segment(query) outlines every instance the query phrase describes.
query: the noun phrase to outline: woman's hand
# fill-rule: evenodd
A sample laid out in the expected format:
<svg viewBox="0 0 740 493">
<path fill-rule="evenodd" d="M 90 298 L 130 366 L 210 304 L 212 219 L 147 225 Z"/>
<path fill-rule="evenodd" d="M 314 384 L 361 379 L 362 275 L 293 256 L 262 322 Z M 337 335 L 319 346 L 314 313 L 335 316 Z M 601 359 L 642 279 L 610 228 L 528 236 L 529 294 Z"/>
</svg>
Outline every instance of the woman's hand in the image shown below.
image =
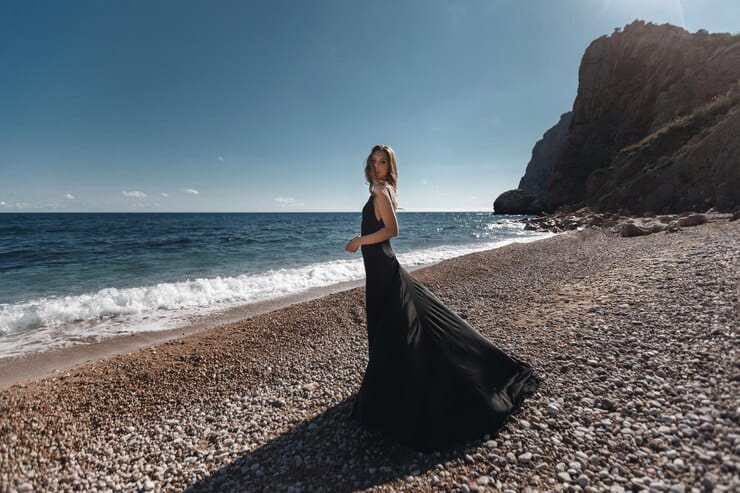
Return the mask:
<svg viewBox="0 0 740 493">
<path fill-rule="evenodd" d="M 345 245 L 345 250 L 349 252 L 354 253 L 358 250 L 361 245 L 360 246 L 359 240 L 360 236 L 357 236 L 348 242 L 346 246 Z"/>
</svg>

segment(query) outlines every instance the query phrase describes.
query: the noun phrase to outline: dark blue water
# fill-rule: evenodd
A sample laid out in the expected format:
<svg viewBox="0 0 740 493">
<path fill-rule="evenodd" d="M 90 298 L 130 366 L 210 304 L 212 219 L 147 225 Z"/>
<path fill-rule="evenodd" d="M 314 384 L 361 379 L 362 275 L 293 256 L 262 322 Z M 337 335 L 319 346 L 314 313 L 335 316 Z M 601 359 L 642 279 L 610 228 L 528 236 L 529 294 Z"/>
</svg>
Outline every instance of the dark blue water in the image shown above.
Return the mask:
<svg viewBox="0 0 740 493">
<path fill-rule="evenodd" d="M 255 213 L 231 214 L 215 213 L 187 214 L 0 214 L 0 303 L 11 303 L 46 296 L 80 294 L 108 287 L 126 288 L 198 277 L 229 276 L 262 272 L 275 267 L 289 268 L 352 256 L 343 250 L 347 241 L 359 232 L 360 216 L 355 213 Z M 507 218 L 486 213 L 398 213 L 400 236 L 392 239 L 394 250 L 398 253 L 441 245 L 455 245 L 486 241 L 502 237 L 506 230 L 487 228 L 490 224 Z"/>
<path fill-rule="evenodd" d="M 184 280 L 195 277 L 211 277 L 260 272 L 276 266 L 291 267 L 338 257 L 345 242 L 359 226 L 357 214 L 268 214 L 2 214 L 0 218 L 0 303 L 13 303 L 42 296 L 79 294 L 112 286 L 121 288 Z"/>
</svg>

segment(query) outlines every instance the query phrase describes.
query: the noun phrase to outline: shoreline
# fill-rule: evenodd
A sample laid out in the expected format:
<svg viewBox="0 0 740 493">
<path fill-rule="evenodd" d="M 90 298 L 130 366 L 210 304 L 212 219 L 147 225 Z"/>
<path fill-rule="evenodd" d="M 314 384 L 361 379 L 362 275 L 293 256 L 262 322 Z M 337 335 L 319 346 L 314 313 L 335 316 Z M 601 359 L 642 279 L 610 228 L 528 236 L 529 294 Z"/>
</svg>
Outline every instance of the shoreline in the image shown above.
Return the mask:
<svg viewBox="0 0 740 493">
<path fill-rule="evenodd" d="M 80 366 L 137 350 L 213 329 L 225 324 L 234 323 L 297 304 L 321 298 L 333 293 L 349 290 L 364 284 L 364 280 L 342 282 L 316 288 L 274 299 L 261 301 L 236 307 L 195 318 L 185 325 L 165 330 L 136 332 L 128 334 L 105 337 L 100 340 L 89 343 L 77 344 L 15 356 L 0 358 L 0 390 Z"/>
<path fill-rule="evenodd" d="M 0 489 L 40 490 L 265 491 L 317 491 L 335 488 L 345 491 L 474 491 L 671 491 L 731 491 L 740 487 L 737 477 L 736 366 L 737 271 L 740 266 L 740 222 L 715 221 L 675 232 L 625 238 L 595 228 L 457 257 L 415 271 L 414 276 L 501 350 L 533 365 L 543 384 L 495 437 L 485 436 L 430 453 L 417 453 L 381 436 L 359 429 L 349 415 L 368 360 L 362 287 L 350 289 L 95 362 L 0 391 L 3 421 L 0 436 Z"/>
<path fill-rule="evenodd" d="M 134 332 L 120 335 L 106 336 L 97 341 L 86 343 L 74 343 L 67 346 L 0 358 L 0 391 L 12 386 L 48 376 L 89 363 L 101 360 L 213 329 L 223 325 L 244 321 L 253 317 L 305 302 L 322 298 L 334 293 L 345 291 L 364 286 L 364 277 L 361 279 L 341 282 L 325 286 L 310 288 L 303 291 L 275 298 L 242 305 L 198 316 L 193 316 L 190 321 L 180 326 L 163 330 Z M 431 267 L 445 261 L 472 254 L 468 253 L 455 257 L 407 268 L 411 272 Z M 543 240 L 552 236 L 544 236 L 533 240 L 521 241 L 512 240 L 512 243 L 529 243 Z M 510 243 L 472 253 L 478 253 L 502 248 Z"/>
</svg>

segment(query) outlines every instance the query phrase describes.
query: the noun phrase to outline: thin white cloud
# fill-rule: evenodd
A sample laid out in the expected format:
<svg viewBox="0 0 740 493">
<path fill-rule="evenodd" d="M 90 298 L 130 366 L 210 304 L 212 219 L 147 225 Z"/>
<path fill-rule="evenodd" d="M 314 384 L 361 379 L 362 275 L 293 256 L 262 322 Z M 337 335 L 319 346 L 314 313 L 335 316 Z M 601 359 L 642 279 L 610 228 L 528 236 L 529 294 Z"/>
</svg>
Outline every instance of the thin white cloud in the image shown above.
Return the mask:
<svg viewBox="0 0 740 493">
<path fill-rule="evenodd" d="M 2 201 L 0 201 L 0 207 L 4 207 L 8 204 L 6 202 Z"/>
<path fill-rule="evenodd" d="M 221 162 L 224 162 L 224 157 L 222 156 L 218 156 L 218 160 Z"/>
<path fill-rule="evenodd" d="M 199 193 L 199 191 L 195 189 L 189 188 L 185 189 L 181 189 L 180 191 L 183 193 L 191 195 L 198 195 Z"/>
<path fill-rule="evenodd" d="M 67 193 L 63 196 L 67 199 L 70 200 L 74 200 L 75 198 L 75 196 L 74 195 L 70 193 Z"/>
<path fill-rule="evenodd" d="M 124 196 L 134 198 L 146 198 L 147 196 L 144 192 L 140 191 L 131 191 L 123 190 L 122 193 Z"/>
<path fill-rule="evenodd" d="M 273 199 L 282 207 L 293 206 L 303 206 L 306 205 L 302 202 L 296 202 L 296 199 L 292 197 L 278 196 Z"/>
<path fill-rule="evenodd" d="M 161 196 L 165 198 L 168 198 L 169 196 L 169 194 L 164 192 L 160 193 Z"/>
<path fill-rule="evenodd" d="M 427 185 L 428 184 L 428 180 L 426 178 L 422 178 L 421 181 L 421 182 L 423 185 Z"/>
<path fill-rule="evenodd" d="M 675 4 L 677 11 L 679 17 L 681 21 L 681 25 L 685 30 L 686 28 L 686 24 L 683 5 L 681 0 L 675 0 Z"/>
</svg>

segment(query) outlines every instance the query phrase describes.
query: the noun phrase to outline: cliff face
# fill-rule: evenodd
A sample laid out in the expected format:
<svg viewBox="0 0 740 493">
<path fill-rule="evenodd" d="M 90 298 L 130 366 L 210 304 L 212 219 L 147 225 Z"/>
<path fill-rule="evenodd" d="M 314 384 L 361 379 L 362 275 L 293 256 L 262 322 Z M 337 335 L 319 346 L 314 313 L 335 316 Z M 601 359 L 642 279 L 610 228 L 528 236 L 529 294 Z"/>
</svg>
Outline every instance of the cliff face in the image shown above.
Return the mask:
<svg viewBox="0 0 740 493">
<path fill-rule="evenodd" d="M 712 34 L 702 31 L 692 34 L 679 27 L 634 21 L 621 30 L 594 40 L 585 51 L 579 70 L 579 85 L 567 133 L 553 132 L 561 127 L 562 121 L 547 133 L 559 136 L 548 145 L 561 151 L 548 163 L 544 160 L 529 164 L 520 187 L 537 196 L 551 211 L 561 205 L 587 205 L 604 210 L 627 209 L 635 213 L 649 210 L 666 212 L 707 207 L 734 208 L 740 204 L 738 172 L 740 156 L 737 140 L 738 112 L 736 103 L 740 73 L 740 35 Z M 543 174 L 534 172 L 535 179 L 529 180 L 530 169 L 549 169 Z"/>
<path fill-rule="evenodd" d="M 568 112 L 562 114 L 558 123 L 544 134 L 543 138 L 536 143 L 532 152 L 532 157 L 521 180 L 518 187 L 536 197 L 544 197 L 547 192 L 547 187 L 553 164 L 561 155 L 564 150 L 573 113 Z"/>
<path fill-rule="evenodd" d="M 731 210 L 740 205 L 740 81 L 726 93 L 682 118 L 676 119 L 637 143 L 621 149 L 614 158 L 609 168 L 597 170 L 589 175 L 586 186 L 587 201 L 600 210 L 628 209 L 633 212 L 664 212 L 690 210 L 705 210 L 712 207 L 722 210 Z"/>
</svg>

